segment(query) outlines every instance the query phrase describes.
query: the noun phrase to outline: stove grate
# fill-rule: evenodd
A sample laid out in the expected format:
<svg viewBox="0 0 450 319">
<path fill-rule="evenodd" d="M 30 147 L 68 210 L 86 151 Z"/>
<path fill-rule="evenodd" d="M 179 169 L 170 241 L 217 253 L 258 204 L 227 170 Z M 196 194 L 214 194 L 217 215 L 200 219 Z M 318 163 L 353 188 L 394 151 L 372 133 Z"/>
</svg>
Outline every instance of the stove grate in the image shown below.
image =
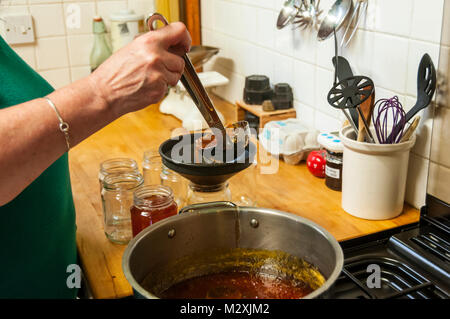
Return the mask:
<svg viewBox="0 0 450 319">
<path fill-rule="evenodd" d="M 424 234 L 411 238 L 411 240 L 424 249 L 429 251 L 442 260 L 446 262 L 450 262 L 450 244 L 444 239 L 440 237 L 434 233 L 430 232 L 425 234 Z"/>
<path fill-rule="evenodd" d="M 421 299 L 440 298 L 445 299 L 450 297 L 449 295 L 431 282 L 423 277 L 408 266 L 393 259 L 382 257 L 377 257 L 371 258 L 366 256 L 366 258 L 357 258 L 347 262 L 343 269 L 341 277 L 338 279 L 336 297 L 353 298 L 376 299 L 393 299 L 398 298 Z M 381 271 L 381 287 L 377 288 L 368 288 L 367 283 L 368 274 L 367 267 L 372 264 L 380 265 Z"/>
</svg>

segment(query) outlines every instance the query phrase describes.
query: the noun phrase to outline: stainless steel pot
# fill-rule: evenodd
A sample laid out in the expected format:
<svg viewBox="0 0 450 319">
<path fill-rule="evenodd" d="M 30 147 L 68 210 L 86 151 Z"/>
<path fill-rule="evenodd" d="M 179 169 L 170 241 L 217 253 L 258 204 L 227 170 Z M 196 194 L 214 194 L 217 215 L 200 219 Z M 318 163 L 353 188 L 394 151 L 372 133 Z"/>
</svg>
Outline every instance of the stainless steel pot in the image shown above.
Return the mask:
<svg viewBox="0 0 450 319">
<path fill-rule="evenodd" d="M 269 250 L 278 250 L 303 259 L 318 268 L 326 280 L 322 286 L 306 296 L 305 298 L 327 297 L 343 266 L 343 253 L 340 246 L 333 236 L 321 227 L 306 219 L 292 214 L 270 209 L 250 207 L 238 207 L 228 202 L 210 203 L 192 205 L 182 210 L 179 215 L 168 218 L 153 225 L 144 230 L 130 242 L 123 255 L 123 270 L 128 281 L 132 285 L 136 297 L 151 298 L 158 297 L 143 288 L 141 284 L 146 276 L 153 273 L 157 276 L 159 269 L 172 262 L 203 251 L 212 251 L 219 248 L 245 248 Z"/>
</svg>

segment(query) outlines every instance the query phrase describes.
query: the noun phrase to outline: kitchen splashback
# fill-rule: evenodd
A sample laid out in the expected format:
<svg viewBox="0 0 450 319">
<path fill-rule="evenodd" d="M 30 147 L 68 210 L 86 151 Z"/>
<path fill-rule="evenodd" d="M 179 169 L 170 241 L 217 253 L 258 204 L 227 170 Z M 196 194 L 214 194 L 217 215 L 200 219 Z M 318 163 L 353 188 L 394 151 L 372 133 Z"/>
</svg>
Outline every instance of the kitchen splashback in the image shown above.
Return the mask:
<svg viewBox="0 0 450 319">
<path fill-rule="evenodd" d="M 232 102 L 242 98 L 245 76 L 257 73 L 269 76 L 272 83 L 287 82 L 293 87 L 298 118 L 308 126 L 324 131 L 338 130 L 343 120 L 341 113 L 327 104 L 326 96 L 333 83 L 333 67 L 331 59 L 334 54 L 334 43 L 331 38 L 322 42 L 318 42 L 314 33 L 309 30 L 294 30 L 289 26 L 282 30 L 276 30 L 276 20 L 284 0 L 201 0 L 203 44 L 221 48 L 221 53 L 206 66 L 206 70 L 215 69 L 231 79 L 230 85 L 216 89 L 217 94 Z M 390 97 L 397 95 L 407 111 L 416 103 L 416 92 L 417 70 L 421 58 L 424 53 L 430 54 L 437 68 L 438 65 L 444 0 L 369 0 L 367 13 L 350 45 L 338 52 L 350 61 L 354 73 L 371 77 L 375 81 L 377 99 Z M 406 200 L 415 207 L 421 207 L 425 202 L 430 152 L 432 121 L 432 112 L 431 108 L 423 112 L 416 145 L 412 151 L 410 159 Z M 326 13 L 335 0 L 322 0 L 319 5 Z M 338 37 L 343 36 L 340 30 Z"/>
<path fill-rule="evenodd" d="M 103 17 L 108 28 L 110 14 L 128 8 L 133 9 L 137 13 L 146 14 L 154 11 L 154 0 L 81 0 L 0 0 L 0 16 L 6 14 L 16 14 L 27 13 L 32 15 L 34 22 L 36 43 L 28 45 L 16 45 L 12 48 L 32 67 L 36 70 L 56 88 L 64 86 L 90 73 L 89 58 L 93 43 L 92 19 L 96 14 Z M 70 23 L 65 22 L 70 19 L 70 7 L 76 4 L 80 10 L 80 26 L 70 27 Z"/>
<path fill-rule="evenodd" d="M 428 185 L 428 193 L 448 203 L 450 203 L 450 133 L 450 40 L 450 0 L 445 1 L 440 55 L 440 59 L 438 73 L 438 81 L 439 85 L 438 89 L 437 104 L 435 111 L 431 147 L 430 167 Z"/>
</svg>

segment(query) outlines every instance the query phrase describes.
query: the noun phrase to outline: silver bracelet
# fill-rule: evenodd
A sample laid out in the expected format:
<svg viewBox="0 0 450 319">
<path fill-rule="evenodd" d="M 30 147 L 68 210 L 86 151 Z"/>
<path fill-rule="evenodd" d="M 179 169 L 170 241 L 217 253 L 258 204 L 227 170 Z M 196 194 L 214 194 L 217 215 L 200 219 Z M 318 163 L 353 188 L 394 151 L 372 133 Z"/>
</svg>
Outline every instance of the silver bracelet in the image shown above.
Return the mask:
<svg viewBox="0 0 450 319">
<path fill-rule="evenodd" d="M 63 134 L 64 134 L 67 146 L 67 151 L 71 150 L 70 149 L 70 144 L 69 127 L 68 123 L 65 122 L 62 118 L 54 103 L 47 97 L 44 97 L 44 99 L 46 99 L 49 105 L 52 107 L 56 114 L 60 123 L 59 126 L 60 129 Z"/>
</svg>

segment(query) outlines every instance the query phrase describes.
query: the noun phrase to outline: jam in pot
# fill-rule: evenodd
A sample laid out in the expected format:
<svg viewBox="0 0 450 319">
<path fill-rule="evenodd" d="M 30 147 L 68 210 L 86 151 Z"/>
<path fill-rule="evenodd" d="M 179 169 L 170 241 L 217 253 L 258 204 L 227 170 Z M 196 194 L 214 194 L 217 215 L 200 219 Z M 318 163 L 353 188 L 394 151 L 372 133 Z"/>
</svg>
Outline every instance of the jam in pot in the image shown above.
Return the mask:
<svg viewBox="0 0 450 319">
<path fill-rule="evenodd" d="M 140 188 L 134 192 L 134 204 L 131 209 L 132 232 L 134 237 L 147 227 L 157 222 L 169 217 L 177 214 L 178 208 L 173 196 L 172 190 L 168 187 L 160 185 L 148 185 Z"/>
</svg>

